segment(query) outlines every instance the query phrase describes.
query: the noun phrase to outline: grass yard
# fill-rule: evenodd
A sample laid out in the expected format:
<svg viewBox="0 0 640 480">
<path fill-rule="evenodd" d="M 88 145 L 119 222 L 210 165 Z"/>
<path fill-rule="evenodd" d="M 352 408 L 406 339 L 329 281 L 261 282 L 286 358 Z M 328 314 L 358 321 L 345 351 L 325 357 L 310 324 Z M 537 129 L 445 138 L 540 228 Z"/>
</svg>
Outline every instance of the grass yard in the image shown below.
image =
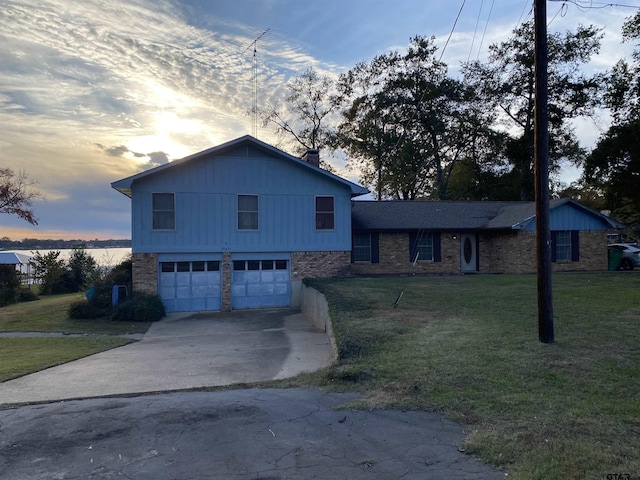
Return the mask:
<svg viewBox="0 0 640 480">
<path fill-rule="evenodd" d="M 20 303 L 0 308 L 0 333 L 13 332 L 56 332 L 68 334 L 86 334 L 86 337 L 28 338 L 0 338 L 0 382 L 103 351 L 131 343 L 131 340 L 116 335 L 143 333 L 149 328 L 151 322 L 116 322 L 109 319 L 81 320 L 67 318 L 67 310 L 71 302 L 82 298 L 82 294 L 65 294 L 67 295 L 44 296 L 38 301 Z"/>
<path fill-rule="evenodd" d="M 79 293 L 43 296 L 38 301 L 19 303 L 0 308 L 0 332 L 53 332 L 104 335 L 111 335 L 145 333 L 150 326 L 150 322 L 115 322 L 108 319 L 82 320 L 69 318 L 67 314 L 68 308 L 71 302 L 85 298 Z"/>
<path fill-rule="evenodd" d="M 389 407 L 437 410 L 464 424 L 468 432 L 466 451 L 508 471 L 510 479 L 531 480 L 640 479 L 640 273 L 555 274 L 554 278 L 555 344 L 540 344 L 537 334 L 536 278 L 532 275 L 490 275 L 413 277 L 314 281 L 312 285 L 327 295 L 342 358 L 333 368 L 297 379 L 300 384 L 331 386 L 336 389 L 359 390 L 366 394 L 360 406 L 368 408 Z M 392 307 L 400 291 L 405 291 L 397 308 Z"/>
<path fill-rule="evenodd" d="M 132 340 L 120 337 L 91 336 L 91 337 L 51 338 L 0 338 L 0 382 L 21 376 L 107 350 L 125 345 L 132 342 Z"/>
</svg>

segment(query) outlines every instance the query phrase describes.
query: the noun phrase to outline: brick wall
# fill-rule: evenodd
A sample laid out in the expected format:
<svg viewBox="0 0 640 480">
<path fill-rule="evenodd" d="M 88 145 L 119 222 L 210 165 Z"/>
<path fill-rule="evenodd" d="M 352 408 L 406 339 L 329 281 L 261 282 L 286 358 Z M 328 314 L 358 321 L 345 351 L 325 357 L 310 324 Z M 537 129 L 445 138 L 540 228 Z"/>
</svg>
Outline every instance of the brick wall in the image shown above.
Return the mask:
<svg viewBox="0 0 640 480">
<path fill-rule="evenodd" d="M 158 294 L 158 266 L 157 255 L 152 253 L 134 253 L 132 256 L 132 288 L 133 292 L 138 292 L 156 295 Z"/>
<path fill-rule="evenodd" d="M 351 253 L 347 251 L 304 251 L 300 252 L 292 252 L 291 257 L 291 279 L 295 281 L 305 278 L 315 278 L 338 276 L 345 275 L 348 271 Z"/>
<path fill-rule="evenodd" d="M 480 272 L 491 273 L 534 273 L 536 269 L 536 232 L 520 232 L 493 234 L 480 234 Z M 552 271 L 596 271 L 607 270 L 608 263 L 607 256 L 607 240 L 606 231 L 579 231 L 579 261 L 559 262 L 553 262 Z"/>
<path fill-rule="evenodd" d="M 231 281 L 232 277 L 231 270 L 232 265 L 230 252 L 223 252 L 221 268 L 222 268 L 222 279 L 221 277 L 222 286 L 221 311 L 226 312 L 231 311 Z"/>
<path fill-rule="evenodd" d="M 445 233 L 441 234 L 441 262 L 423 261 L 418 261 L 414 267 L 410 259 L 409 233 L 379 233 L 379 263 L 352 263 L 349 271 L 354 274 L 387 274 L 410 273 L 446 273 L 451 274 L 460 272 L 460 249 L 459 238 L 454 239 L 452 234 Z"/>
</svg>

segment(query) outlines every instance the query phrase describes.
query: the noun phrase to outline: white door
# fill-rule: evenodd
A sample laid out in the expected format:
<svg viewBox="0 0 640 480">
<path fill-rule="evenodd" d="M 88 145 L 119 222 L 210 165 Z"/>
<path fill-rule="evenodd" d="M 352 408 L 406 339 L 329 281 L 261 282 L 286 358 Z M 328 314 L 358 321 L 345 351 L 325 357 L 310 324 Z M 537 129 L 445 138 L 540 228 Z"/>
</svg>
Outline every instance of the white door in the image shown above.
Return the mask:
<svg viewBox="0 0 640 480">
<path fill-rule="evenodd" d="M 478 272 L 477 242 L 476 234 L 469 234 L 465 233 L 460 235 L 460 244 L 461 252 L 460 250 L 461 264 L 461 273 Z"/>
</svg>

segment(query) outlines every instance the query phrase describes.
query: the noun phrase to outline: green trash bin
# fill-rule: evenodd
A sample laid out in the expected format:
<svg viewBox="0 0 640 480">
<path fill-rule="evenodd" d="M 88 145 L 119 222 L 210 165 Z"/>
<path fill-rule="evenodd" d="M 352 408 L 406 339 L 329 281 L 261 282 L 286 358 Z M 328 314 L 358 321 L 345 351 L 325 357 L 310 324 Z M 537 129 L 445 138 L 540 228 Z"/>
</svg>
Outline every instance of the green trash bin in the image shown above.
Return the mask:
<svg viewBox="0 0 640 480">
<path fill-rule="evenodd" d="M 608 271 L 615 271 L 619 269 L 623 256 L 623 251 L 613 248 L 608 248 Z"/>
</svg>

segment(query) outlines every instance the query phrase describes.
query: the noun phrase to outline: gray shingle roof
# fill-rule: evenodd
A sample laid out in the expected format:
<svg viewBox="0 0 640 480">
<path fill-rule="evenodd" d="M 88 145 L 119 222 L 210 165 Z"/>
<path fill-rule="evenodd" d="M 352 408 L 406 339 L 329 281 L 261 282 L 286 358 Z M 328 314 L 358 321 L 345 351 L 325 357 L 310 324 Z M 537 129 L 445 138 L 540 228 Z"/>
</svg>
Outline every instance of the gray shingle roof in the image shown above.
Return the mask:
<svg viewBox="0 0 640 480">
<path fill-rule="evenodd" d="M 447 231 L 520 229 L 535 218 L 535 202 L 450 201 L 354 201 L 352 211 L 352 229 L 357 230 L 396 231 L 417 229 Z M 550 205 L 552 209 L 564 204 L 570 203 L 591 215 L 597 216 L 610 228 L 620 228 L 622 225 L 570 199 L 551 200 Z"/>
</svg>

